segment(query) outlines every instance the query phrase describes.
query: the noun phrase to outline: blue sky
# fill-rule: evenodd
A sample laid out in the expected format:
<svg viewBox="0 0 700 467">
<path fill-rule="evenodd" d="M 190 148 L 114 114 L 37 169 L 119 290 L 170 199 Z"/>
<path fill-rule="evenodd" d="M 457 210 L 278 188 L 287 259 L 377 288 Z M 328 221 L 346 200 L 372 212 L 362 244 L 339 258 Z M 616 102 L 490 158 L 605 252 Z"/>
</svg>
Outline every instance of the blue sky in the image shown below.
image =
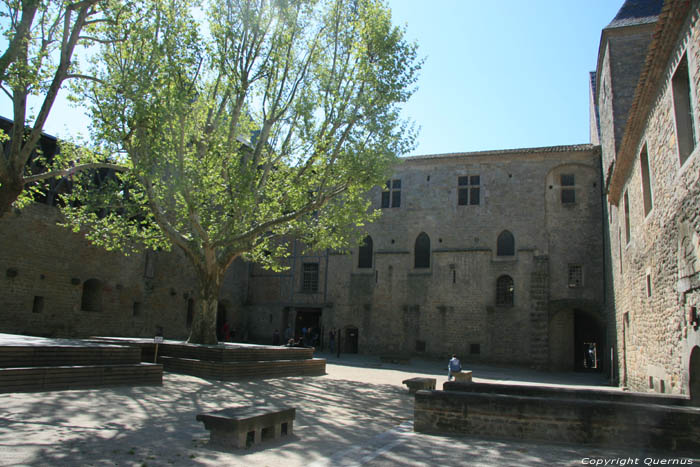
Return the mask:
<svg viewBox="0 0 700 467">
<path fill-rule="evenodd" d="M 420 56 L 425 59 L 414 96 L 404 107 L 404 113 L 420 130 L 416 148 L 410 155 L 446 153 L 588 143 L 589 139 L 589 103 L 588 86 L 589 72 L 595 69 L 601 30 L 613 19 L 624 0 L 502 0 L 498 1 L 466 0 L 388 0 L 396 24 L 405 25 L 407 38 L 418 43 Z M 65 101 L 62 90 L 45 129 L 47 133 L 60 137 L 88 135 L 89 120 Z M 0 115 L 11 117 L 11 105 L 7 99 L 0 99 Z"/>
<path fill-rule="evenodd" d="M 421 129 L 414 155 L 587 143 L 589 139 L 589 72 L 595 70 L 601 31 L 615 16 L 624 0 L 512 0 L 490 1 L 468 0 L 390 0 L 395 24 L 405 24 L 407 37 L 418 43 L 421 56 L 426 58 L 416 92 L 403 110 Z"/>
</svg>

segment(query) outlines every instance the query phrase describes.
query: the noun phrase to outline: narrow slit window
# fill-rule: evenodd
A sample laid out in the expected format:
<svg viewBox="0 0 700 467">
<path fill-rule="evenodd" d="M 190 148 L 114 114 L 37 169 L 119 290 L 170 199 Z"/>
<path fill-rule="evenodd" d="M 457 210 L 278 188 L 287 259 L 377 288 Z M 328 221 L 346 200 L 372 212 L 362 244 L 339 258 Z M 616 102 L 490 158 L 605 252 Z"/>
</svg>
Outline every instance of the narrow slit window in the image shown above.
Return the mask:
<svg viewBox="0 0 700 467">
<path fill-rule="evenodd" d="M 642 188 L 644 205 L 645 215 L 648 215 L 653 206 L 652 201 L 652 189 L 651 184 L 649 162 L 648 158 L 647 145 L 644 146 L 640 154 L 641 175 L 642 181 Z"/>
</svg>

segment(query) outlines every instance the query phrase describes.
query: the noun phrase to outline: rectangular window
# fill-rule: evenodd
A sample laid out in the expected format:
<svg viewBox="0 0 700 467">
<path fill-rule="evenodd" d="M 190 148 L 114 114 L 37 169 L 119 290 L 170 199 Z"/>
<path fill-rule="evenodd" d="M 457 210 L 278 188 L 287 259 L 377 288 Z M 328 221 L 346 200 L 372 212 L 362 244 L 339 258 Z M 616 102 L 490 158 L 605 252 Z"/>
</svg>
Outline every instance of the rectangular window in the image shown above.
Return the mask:
<svg viewBox="0 0 700 467">
<path fill-rule="evenodd" d="M 583 286 L 583 270 L 581 265 L 573 264 L 568 265 L 568 286 L 571 288 L 578 288 Z"/>
<path fill-rule="evenodd" d="M 626 244 L 629 244 L 631 238 L 630 233 L 631 233 L 630 224 L 630 216 L 629 201 L 628 192 L 625 190 L 624 197 L 625 224 L 626 238 Z"/>
<path fill-rule="evenodd" d="M 676 134 L 678 145 L 679 160 L 681 165 L 684 163 L 695 148 L 695 136 L 694 121 L 687 55 L 685 54 L 677 67 L 672 79 L 672 87 L 676 129 Z"/>
<path fill-rule="evenodd" d="M 646 275 L 646 287 L 647 297 L 651 297 L 652 293 L 651 280 L 651 276 L 648 272 Z"/>
<path fill-rule="evenodd" d="M 381 206 L 383 208 L 396 208 L 400 207 L 401 201 L 401 179 L 396 179 L 394 180 L 387 180 L 386 184 L 382 193 Z"/>
<path fill-rule="evenodd" d="M 561 200 L 562 204 L 568 204 L 575 203 L 575 178 L 574 174 L 561 174 Z"/>
<path fill-rule="evenodd" d="M 303 263 L 303 274 L 302 291 L 309 293 L 314 293 L 318 292 L 319 280 L 319 263 Z"/>
<path fill-rule="evenodd" d="M 480 175 L 473 175 L 471 176 L 458 176 L 458 205 L 480 205 Z"/>
<path fill-rule="evenodd" d="M 647 148 L 647 145 L 645 144 L 640 154 L 640 158 L 642 186 L 645 216 L 648 215 L 652 208 L 652 191 L 650 179 L 650 173 Z"/>
</svg>

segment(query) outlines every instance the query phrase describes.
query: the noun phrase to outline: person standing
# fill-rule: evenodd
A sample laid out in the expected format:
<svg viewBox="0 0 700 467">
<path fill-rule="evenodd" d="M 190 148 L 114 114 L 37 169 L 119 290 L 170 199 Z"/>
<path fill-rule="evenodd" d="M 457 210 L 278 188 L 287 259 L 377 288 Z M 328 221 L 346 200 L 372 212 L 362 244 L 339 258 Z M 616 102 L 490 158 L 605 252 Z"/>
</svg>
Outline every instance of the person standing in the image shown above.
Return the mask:
<svg viewBox="0 0 700 467">
<path fill-rule="evenodd" d="M 454 353 L 451 359 L 448 364 L 448 381 L 450 381 L 455 373 L 460 373 L 462 369 L 461 364 L 461 363 Z"/>
<path fill-rule="evenodd" d="M 329 345 L 330 351 L 332 354 L 335 350 L 335 338 L 336 333 L 335 332 L 335 328 L 331 328 L 330 332 L 329 333 Z"/>
</svg>

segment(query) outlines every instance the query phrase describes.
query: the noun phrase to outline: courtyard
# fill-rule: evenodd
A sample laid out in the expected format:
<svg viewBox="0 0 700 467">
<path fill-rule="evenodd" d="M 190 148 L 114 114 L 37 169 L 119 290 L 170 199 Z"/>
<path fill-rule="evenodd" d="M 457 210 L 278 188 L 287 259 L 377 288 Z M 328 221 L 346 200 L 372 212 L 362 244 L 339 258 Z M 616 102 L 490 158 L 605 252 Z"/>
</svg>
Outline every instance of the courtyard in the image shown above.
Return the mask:
<svg viewBox="0 0 700 467">
<path fill-rule="evenodd" d="M 381 363 L 377 357 L 344 354 L 339 357 L 321 353 L 328 361 L 326 375 L 318 377 L 290 377 L 236 381 L 216 381 L 165 372 L 162 386 L 121 387 L 36 393 L 0 394 L 0 465 L 63 466 L 105 465 L 144 466 L 227 465 L 244 466 L 466 465 L 594 465 L 599 460 L 618 460 L 615 465 L 658 465 L 660 461 L 689 462 L 670 453 L 515 441 L 470 437 L 444 437 L 414 433 L 412 427 L 413 399 L 400 381 L 415 376 L 436 377 L 438 390 L 446 380 L 446 361 L 414 359 L 407 365 Z M 293 436 L 239 450 L 218 448 L 208 444 L 209 434 L 195 418 L 197 414 L 232 406 L 263 403 L 293 406 L 297 409 Z M 606 381 L 598 374 L 574 373 L 543 373 L 526 370 L 471 365 L 475 380 L 586 387 L 604 385 Z"/>
</svg>

